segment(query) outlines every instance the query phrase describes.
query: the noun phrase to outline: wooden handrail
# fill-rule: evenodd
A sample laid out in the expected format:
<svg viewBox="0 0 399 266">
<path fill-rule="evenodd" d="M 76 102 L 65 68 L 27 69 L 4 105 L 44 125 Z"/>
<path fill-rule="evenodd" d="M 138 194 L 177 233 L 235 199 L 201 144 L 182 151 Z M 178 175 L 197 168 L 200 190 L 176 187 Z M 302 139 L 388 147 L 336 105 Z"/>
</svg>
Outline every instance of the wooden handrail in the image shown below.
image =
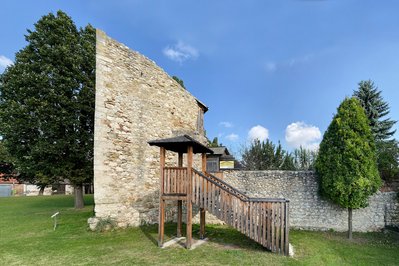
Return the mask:
<svg viewBox="0 0 399 266">
<path fill-rule="evenodd" d="M 163 182 L 162 186 L 163 190 L 162 200 L 169 199 L 185 200 L 190 204 L 196 204 L 203 212 L 206 210 L 233 227 L 270 250 L 277 253 L 288 255 L 289 249 L 289 200 L 282 198 L 256 198 L 250 197 L 224 181 L 208 173 L 201 172 L 193 168 L 181 167 L 164 167 L 162 170 Z"/>
<path fill-rule="evenodd" d="M 244 201 L 248 201 L 249 199 L 246 195 L 242 193 L 233 187 L 224 182 L 216 177 L 212 176 L 212 178 L 209 177 L 200 172 L 193 168 L 193 172 L 197 174 L 203 178 L 214 184 L 223 190 L 229 193 L 230 193 L 238 198 L 239 198 Z"/>
<path fill-rule="evenodd" d="M 291 202 L 287 199 L 283 198 L 249 198 L 248 202 L 275 202 L 286 203 L 284 202 L 288 203 Z"/>
<path fill-rule="evenodd" d="M 218 186 L 222 189 L 228 192 L 232 192 L 233 195 L 238 197 L 244 201 L 247 202 L 289 202 L 289 200 L 284 198 L 253 198 L 249 197 L 245 194 L 239 190 L 233 187 L 222 180 L 213 175 L 208 173 L 204 174 L 193 168 L 193 172 L 199 175 Z"/>
<path fill-rule="evenodd" d="M 174 170 L 187 170 L 187 167 L 164 167 L 164 169 L 169 170 L 167 169 Z"/>
<path fill-rule="evenodd" d="M 201 208 L 206 210 L 233 227 L 270 250 L 277 253 L 288 255 L 289 251 L 289 200 L 276 198 L 252 198 L 216 177 L 209 174 L 192 169 L 192 189 L 191 194 L 192 202 Z"/>
</svg>

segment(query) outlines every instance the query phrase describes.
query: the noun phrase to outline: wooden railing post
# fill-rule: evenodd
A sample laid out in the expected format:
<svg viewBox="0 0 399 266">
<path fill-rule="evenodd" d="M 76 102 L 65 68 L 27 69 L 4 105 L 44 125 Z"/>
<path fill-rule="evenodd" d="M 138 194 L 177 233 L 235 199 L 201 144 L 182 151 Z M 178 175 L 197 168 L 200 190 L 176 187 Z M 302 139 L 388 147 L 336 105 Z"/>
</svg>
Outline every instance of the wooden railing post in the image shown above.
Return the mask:
<svg viewBox="0 0 399 266">
<path fill-rule="evenodd" d="M 206 154 L 204 153 L 202 153 L 202 172 L 205 173 L 206 171 L 206 162 L 207 164 Z"/>
<path fill-rule="evenodd" d="M 182 227 L 182 200 L 178 200 L 177 203 L 177 210 L 178 208 L 177 217 L 177 237 L 181 237 Z M 180 152 L 178 154 L 178 167 L 183 167 L 183 154 L 184 153 Z M 177 187 L 181 187 L 181 181 L 184 177 L 184 176 L 183 172 L 180 172 L 180 176 L 181 175 L 177 181 Z M 181 193 L 181 192 L 178 188 L 179 193 Z"/>
<path fill-rule="evenodd" d="M 181 237 L 182 233 L 181 235 L 182 229 L 182 200 L 178 200 L 177 205 L 178 203 L 177 209 L 178 207 L 177 220 L 177 237 Z"/>
<path fill-rule="evenodd" d="M 288 256 L 289 256 L 289 203 L 288 199 L 285 203 L 285 255 Z"/>
<path fill-rule="evenodd" d="M 205 233 L 205 210 L 204 208 L 200 208 L 200 239 L 204 239 Z M 202 153 L 202 172 L 205 173 L 206 171 L 206 154 L 204 153 Z M 209 192 L 208 194 L 208 202 L 209 200 Z M 214 204 L 213 202 L 212 204 Z"/>
<path fill-rule="evenodd" d="M 162 198 L 162 197 L 164 193 L 164 178 L 165 158 L 165 148 L 161 146 L 160 151 L 160 185 L 159 206 L 159 218 L 158 239 L 158 244 L 161 248 L 163 246 L 164 236 L 164 229 L 165 209 L 165 202 Z"/>
<path fill-rule="evenodd" d="M 178 154 L 178 167 L 183 167 L 183 154 L 184 153 L 180 152 Z"/>
<path fill-rule="evenodd" d="M 230 185 L 210 174 L 208 175 L 193 169 L 187 173 L 191 173 L 189 180 L 195 180 L 195 192 L 200 194 L 193 200 L 200 206 L 200 237 L 204 237 L 205 225 L 205 209 L 228 224 L 231 225 L 272 252 L 287 255 L 289 255 L 289 201 L 285 199 L 261 198 L 250 198 Z M 187 235 L 191 240 L 191 229 L 187 231 Z M 187 189 L 192 194 L 192 183 L 191 189 Z M 188 199 L 193 198 L 189 195 Z M 194 179 L 192 175 L 196 175 Z"/>
<path fill-rule="evenodd" d="M 200 239 L 204 239 L 205 235 L 205 210 L 204 208 L 200 208 Z"/>
<path fill-rule="evenodd" d="M 187 152 L 187 177 L 186 181 L 187 193 L 187 197 L 186 201 L 187 207 L 187 211 L 186 242 L 186 248 L 190 250 L 192 243 L 192 173 L 193 151 L 193 147 L 189 145 Z"/>
</svg>

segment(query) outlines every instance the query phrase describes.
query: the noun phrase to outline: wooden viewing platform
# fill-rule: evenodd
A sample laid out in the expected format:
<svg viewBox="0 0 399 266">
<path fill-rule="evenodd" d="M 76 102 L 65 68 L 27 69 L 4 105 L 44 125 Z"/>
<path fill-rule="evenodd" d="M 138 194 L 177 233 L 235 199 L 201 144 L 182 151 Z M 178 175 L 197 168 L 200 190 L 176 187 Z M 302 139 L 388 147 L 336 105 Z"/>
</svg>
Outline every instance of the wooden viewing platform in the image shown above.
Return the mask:
<svg viewBox="0 0 399 266">
<path fill-rule="evenodd" d="M 206 153 L 212 153 L 212 151 L 187 135 L 181 137 L 152 141 L 148 144 L 160 147 L 160 196 L 158 245 L 162 247 L 164 240 L 165 200 L 177 200 L 177 238 L 182 236 L 182 205 L 184 200 L 187 208 L 186 227 L 186 248 L 190 249 L 192 244 L 192 203 L 200 207 L 200 240 L 205 237 L 205 210 L 273 252 L 286 255 L 289 253 L 289 201 L 285 199 L 261 198 L 250 198 L 224 181 L 206 172 Z M 167 149 L 178 153 L 178 167 L 165 167 L 165 155 Z M 194 153 L 202 153 L 202 171 L 198 171 L 192 167 Z M 183 153 L 187 153 L 187 167 L 183 167 Z"/>
</svg>

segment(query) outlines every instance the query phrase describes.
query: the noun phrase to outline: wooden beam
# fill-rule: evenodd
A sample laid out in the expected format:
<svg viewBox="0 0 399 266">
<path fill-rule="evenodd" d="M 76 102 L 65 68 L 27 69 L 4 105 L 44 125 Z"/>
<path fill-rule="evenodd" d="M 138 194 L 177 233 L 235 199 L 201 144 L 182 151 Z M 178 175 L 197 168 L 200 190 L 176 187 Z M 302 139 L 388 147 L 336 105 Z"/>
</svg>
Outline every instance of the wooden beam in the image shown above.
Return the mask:
<svg viewBox="0 0 399 266">
<path fill-rule="evenodd" d="M 187 202 L 187 207 L 186 238 L 186 248 L 190 250 L 192 243 L 192 175 L 193 153 L 193 147 L 189 145 L 187 152 L 187 178 L 186 182 L 187 190 L 187 197 L 186 204 Z"/>
<path fill-rule="evenodd" d="M 178 208 L 177 217 L 177 237 L 181 237 L 182 233 L 182 200 L 178 200 L 177 203 L 177 210 Z M 178 167 L 183 167 L 183 154 L 184 153 L 180 152 L 178 154 Z"/>
<path fill-rule="evenodd" d="M 178 154 L 178 167 L 182 167 L 183 165 L 183 154 L 184 153 L 180 152 Z"/>
<path fill-rule="evenodd" d="M 165 159 L 166 151 L 164 147 L 161 147 L 160 150 L 160 195 L 164 194 L 164 177 Z"/>
<path fill-rule="evenodd" d="M 178 200 L 177 203 L 178 201 L 177 209 L 178 207 L 177 220 L 177 237 L 181 237 L 182 233 L 182 200 Z"/>
<path fill-rule="evenodd" d="M 187 197 L 186 194 L 164 194 L 162 197 L 163 200 L 186 200 Z"/>
<path fill-rule="evenodd" d="M 165 201 L 161 198 L 164 193 L 164 177 L 165 157 L 165 148 L 161 146 L 160 151 L 160 187 L 159 208 L 159 218 L 158 239 L 158 244 L 161 248 L 162 247 L 164 239 L 164 231 L 165 205 Z"/>
<path fill-rule="evenodd" d="M 206 171 L 207 160 L 206 155 L 205 153 L 202 153 L 202 172 L 205 173 Z"/>
<path fill-rule="evenodd" d="M 164 227 L 165 209 L 165 201 L 163 200 L 160 201 L 159 212 L 159 226 L 158 233 L 159 231 L 158 240 L 158 246 L 161 247 L 163 246 L 164 238 Z"/>
<path fill-rule="evenodd" d="M 285 255 L 288 256 L 289 256 L 289 204 L 288 200 L 285 204 L 286 208 L 285 206 Z"/>
<path fill-rule="evenodd" d="M 200 239 L 204 239 L 205 237 L 205 210 L 204 208 L 200 208 Z"/>
</svg>

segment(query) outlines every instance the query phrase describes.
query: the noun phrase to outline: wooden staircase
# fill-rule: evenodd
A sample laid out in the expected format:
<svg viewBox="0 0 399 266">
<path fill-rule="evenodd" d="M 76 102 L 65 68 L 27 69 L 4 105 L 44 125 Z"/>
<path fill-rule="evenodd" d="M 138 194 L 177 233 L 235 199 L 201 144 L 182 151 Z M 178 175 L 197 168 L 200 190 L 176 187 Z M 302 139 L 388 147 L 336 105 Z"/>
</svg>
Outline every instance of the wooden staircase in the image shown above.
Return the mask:
<svg viewBox="0 0 399 266">
<path fill-rule="evenodd" d="M 251 198 L 220 179 L 208 173 L 200 172 L 191 167 L 191 171 L 184 167 L 164 167 L 163 172 L 164 184 L 163 182 L 164 199 L 184 199 L 189 200 L 200 208 L 201 212 L 201 235 L 203 236 L 205 228 L 205 211 L 207 211 L 226 223 L 273 252 L 286 255 L 289 255 L 289 201 L 285 199 L 261 198 Z"/>
<path fill-rule="evenodd" d="M 205 211 L 209 212 L 273 252 L 289 256 L 289 201 L 284 199 L 250 198 L 220 179 L 206 172 L 207 154 L 213 154 L 212 150 L 188 135 L 183 135 L 170 138 L 148 141 L 149 146 L 160 146 L 160 176 L 158 245 L 162 248 L 164 241 L 165 207 L 167 201 L 177 201 L 177 237 L 182 236 L 182 209 L 184 200 L 186 207 L 186 248 L 190 249 L 192 245 L 192 204 L 198 205 L 200 209 L 200 239 L 205 236 Z M 177 167 L 166 167 L 166 150 L 178 153 Z M 201 173 L 193 168 L 193 154 L 201 154 L 202 158 Z M 183 156 L 186 152 L 187 166 L 183 168 Z"/>
</svg>

